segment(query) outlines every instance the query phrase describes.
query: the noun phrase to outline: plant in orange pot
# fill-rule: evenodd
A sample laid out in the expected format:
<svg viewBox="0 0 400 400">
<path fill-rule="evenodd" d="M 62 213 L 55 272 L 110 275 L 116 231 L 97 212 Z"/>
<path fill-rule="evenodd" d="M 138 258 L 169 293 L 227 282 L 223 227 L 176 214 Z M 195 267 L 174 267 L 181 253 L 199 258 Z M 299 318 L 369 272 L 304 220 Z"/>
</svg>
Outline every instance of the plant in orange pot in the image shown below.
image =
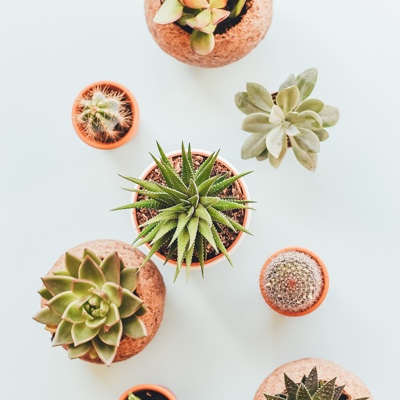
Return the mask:
<svg viewBox="0 0 400 400">
<path fill-rule="evenodd" d="M 272 16 L 272 0 L 145 0 L 145 7 L 146 20 L 151 34 L 161 48 L 176 59 L 189 64 L 202 67 L 217 67 L 229 64 L 245 56 L 263 39 L 270 25 Z"/>
<path fill-rule="evenodd" d="M 77 358 L 96 363 L 103 363 L 109 366 L 113 362 L 122 361 L 140 352 L 152 339 L 156 333 L 161 322 L 164 308 L 165 288 L 162 277 L 154 263 L 148 261 L 139 271 L 139 267 L 145 257 L 141 252 L 122 242 L 109 240 L 100 240 L 80 245 L 70 250 L 58 260 L 48 274 L 42 278 L 44 286 L 39 292 L 42 298 L 42 308 L 33 318 L 43 324 L 52 335 L 53 346 L 63 346 L 71 359 Z"/>
<path fill-rule="evenodd" d="M 206 265 L 220 261 L 224 257 L 231 263 L 230 252 L 235 249 L 243 237 L 243 233 L 248 233 L 250 202 L 245 184 L 240 179 L 248 173 L 239 174 L 232 170 L 224 160 L 219 157 L 219 152 L 207 153 L 191 149 L 190 144 L 186 151 L 183 144 L 180 152 L 167 156 L 159 144 L 160 160 L 153 156 L 154 163 L 148 170 L 142 179 L 123 177 L 139 186 L 129 190 L 134 192 L 133 202 L 116 209 L 133 209 L 134 222 L 139 232 L 134 245 L 148 244 L 150 248 L 147 261 L 154 253 L 166 263 L 170 262 L 176 269 L 175 280 L 179 274 L 182 266 L 186 267 L 187 277 L 192 267 L 201 268 L 202 274 Z"/>
<path fill-rule="evenodd" d="M 259 281 L 260 289 L 263 297 L 266 302 L 274 311 L 287 316 L 300 316 L 308 314 L 318 308 L 325 298 L 329 287 L 329 276 L 324 263 L 319 257 L 307 249 L 296 247 L 289 247 L 275 253 L 267 259 L 261 271 Z"/>
<path fill-rule="evenodd" d="M 140 384 L 142 385 L 137 385 L 127 390 L 120 396 L 119 400 L 176 400 L 176 398 L 171 391 L 166 388 L 162 386 L 151 384 Z"/>
<path fill-rule="evenodd" d="M 92 84 L 83 89 L 77 97 L 73 105 L 72 114 L 72 119 L 74 128 L 79 137 L 86 143 L 91 146 L 100 149 L 112 149 L 123 145 L 133 138 L 137 131 L 139 120 L 139 108 L 136 100 L 132 93 L 126 88 L 118 83 L 107 81 L 101 81 Z"/>
<path fill-rule="evenodd" d="M 373 400 L 371 393 L 362 381 L 352 373 L 333 362 L 321 359 L 311 358 L 304 358 L 283 365 L 271 373 L 262 383 L 254 396 L 254 400 Z"/>
</svg>

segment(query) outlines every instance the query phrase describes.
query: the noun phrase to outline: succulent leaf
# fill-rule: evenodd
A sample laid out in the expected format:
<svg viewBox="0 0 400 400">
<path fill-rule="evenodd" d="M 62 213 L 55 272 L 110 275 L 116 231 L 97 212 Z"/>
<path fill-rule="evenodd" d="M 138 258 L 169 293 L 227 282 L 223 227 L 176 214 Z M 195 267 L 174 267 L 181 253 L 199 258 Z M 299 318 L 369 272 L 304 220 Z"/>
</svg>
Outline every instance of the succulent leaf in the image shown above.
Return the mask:
<svg viewBox="0 0 400 400">
<path fill-rule="evenodd" d="M 79 346 L 81 344 L 89 341 L 95 337 L 96 337 L 100 329 L 100 327 L 99 327 L 92 329 L 91 327 L 87 326 L 86 322 L 82 322 L 82 323 L 73 324 L 71 330 L 71 332 L 73 340 L 75 346 Z"/>
<path fill-rule="evenodd" d="M 61 321 L 61 316 L 53 311 L 48 307 L 44 307 L 32 318 L 35 320 L 40 323 L 50 326 L 58 325 Z"/>
<path fill-rule="evenodd" d="M 254 113 L 247 116 L 243 121 L 242 126 L 242 130 L 252 133 L 259 134 L 265 134 L 269 132 L 274 127 L 274 123 L 270 123 L 270 116 L 266 114 L 262 113 Z"/>
<path fill-rule="evenodd" d="M 52 296 L 56 296 L 58 294 L 66 291 L 70 291 L 74 278 L 69 276 L 49 276 L 51 277 L 46 277 L 42 278 L 42 281 L 44 285 L 48 290 L 51 294 Z"/>
<path fill-rule="evenodd" d="M 313 367 L 310 373 L 306 378 L 305 383 L 304 383 L 307 389 L 312 396 L 313 396 L 318 389 L 319 384 L 318 379 L 317 367 Z"/>
<path fill-rule="evenodd" d="M 302 102 L 299 105 L 296 109 L 296 110 L 299 114 L 300 112 L 310 110 L 319 113 L 323 110 L 324 106 L 323 102 L 317 99 L 307 99 Z"/>
<path fill-rule="evenodd" d="M 182 16 L 183 10 L 183 5 L 177 0 L 165 0 L 158 11 L 154 18 L 154 22 L 160 24 L 166 24 L 171 23 L 178 20 Z"/>
<path fill-rule="evenodd" d="M 125 267 L 121 272 L 121 286 L 132 292 L 134 292 L 137 286 L 137 281 L 139 270 L 138 268 L 130 267 Z"/>
<path fill-rule="evenodd" d="M 89 295 L 93 292 L 94 289 L 98 289 L 98 286 L 93 282 L 89 280 L 77 279 L 75 279 L 71 286 L 72 291 L 76 296 L 81 297 Z"/>
<path fill-rule="evenodd" d="M 82 308 L 80 306 L 80 302 L 81 301 L 77 300 L 70 303 L 65 310 L 62 316 L 62 320 L 65 321 L 72 323 L 81 323 L 85 321 L 86 319 L 82 312 Z"/>
<path fill-rule="evenodd" d="M 101 263 L 102 262 L 100 258 L 94 252 L 87 248 L 85 248 L 83 252 L 82 260 L 83 259 L 85 259 L 88 255 L 99 267 Z"/>
<path fill-rule="evenodd" d="M 283 117 L 289 112 L 294 110 L 298 104 L 300 96 L 300 94 L 299 89 L 295 86 L 291 86 L 289 87 L 284 89 L 280 91 L 277 95 L 276 100 L 276 104 L 283 112 Z"/>
<path fill-rule="evenodd" d="M 53 340 L 53 346 L 56 346 L 69 344 L 73 343 L 73 337 L 72 339 L 71 329 L 73 324 L 65 320 L 63 320 L 59 324 Z"/>
<path fill-rule="evenodd" d="M 298 392 L 297 392 L 296 396 L 296 400 L 313 400 L 306 387 L 301 383 L 299 386 Z M 326 400 L 325 398 L 324 400 Z"/>
<path fill-rule="evenodd" d="M 46 304 L 52 311 L 61 316 L 62 316 L 66 308 L 67 308 L 70 303 L 78 299 L 78 297 L 71 291 L 65 291 L 67 292 L 60 293 L 47 302 L 46 303 Z"/>
<path fill-rule="evenodd" d="M 246 84 L 247 93 L 248 97 L 248 101 L 262 111 L 266 113 L 269 113 L 274 105 L 271 95 L 266 88 L 259 84 L 251 82 Z"/>
<path fill-rule="evenodd" d="M 67 252 L 65 255 L 65 266 L 70 276 L 77 278 L 78 278 L 78 270 L 83 260 Z"/>
<path fill-rule="evenodd" d="M 318 112 L 318 113 L 321 118 L 323 127 L 329 127 L 334 126 L 337 122 L 339 118 L 339 111 L 336 107 L 327 105 L 325 105 L 322 110 Z"/>
<path fill-rule="evenodd" d="M 104 275 L 107 282 L 113 282 L 117 284 L 118 286 L 120 283 L 120 259 L 117 253 L 118 252 L 114 252 L 109 255 L 99 264 L 100 268 Z"/>
<path fill-rule="evenodd" d="M 122 320 L 123 324 L 123 333 L 128 336 L 134 339 L 137 338 L 141 338 L 147 336 L 147 333 L 146 328 L 144 324 L 136 315 L 133 315 L 128 318 Z"/>
<path fill-rule="evenodd" d="M 301 102 L 306 99 L 310 95 L 314 88 L 317 80 L 318 75 L 318 71 L 316 69 L 312 68 L 305 71 L 298 75 L 293 84 L 298 87 L 300 94 L 300 100 Z"/>
<path fill-rule="evenodd" d="M 131 292 L 126 289 L 123 289 L 122 294 L 122 303 L 119 307 L 119 311 L 121 319 L 122 318 L 126 318 L 134 314 L 143 303 L 143 302 L 139 297 L 135 295 Z"/>
<path fill-rule="evenodd" d="M 89 257 L 91 256 L 86 256 L 79 268 L 78 275 L 79 279 L 91 281 L 97 285 L 98 287 L 102 287 L 106 282 L 104 274 L 97 264 Z"/>
<path fill-rule="evenodd" d="M 320 387 L 318 389 L 314 395 L 312 400 L 332 400 L 332 399 L 335 394 L 335 386 L 336 378 L 334 378 L 329 381 L 325 383 Z"/>
<path fill-rule="evenodd" d="M 320 142 L 317 135 L 312 131 L 308 129 L 303 128 L 299 128 L 300 134 L 301 135 L 296 136 L 296 141 L 300 148 L 305 151 L 314 153 L 318 153 L 320 150 Z"/>
<path fill-rule="evenodd" d="M 291 137 L 290 140 L 293 151 L 298 161 L 307 169 L 312 172 L 315 172 L 317 165 L 317 155 L 314 153 L 312 153 L 305 151 L 301 148 L 297 142 L 297 137 Z"/>
<path fill-rule="evenodd" d="M 118 348 L 116 346 L 112 346 L 105 343 L 97 337 L 95 337 L 92 341 L 94 348 L 96 351 L 100 359 L 108 366 L 110 366 L 115 357 Z"/>
<path fill-rule="evenodd" d="M 201 55 L 207 55 L 211 53 L 215 45 L 215 41 L 213 33 L 206 33 L 197 30 L 193 30 L 192 34 L 190 36 L 190 45 L 192 49 L 196 54 Z M 186 21 L 190 26 L 190 18 Z"/>
<path fill-rule="evenodd" d="M 101 341 L 109 345 L 114 346 L 119 346 L 123 331 L 123 325 L 121 321 L 117 321 L 119 322 L 115 324 L 108 329 L 106 330 L 101 330 L 100 329 L 98 337 L 102 340 Z"/>
</svg>

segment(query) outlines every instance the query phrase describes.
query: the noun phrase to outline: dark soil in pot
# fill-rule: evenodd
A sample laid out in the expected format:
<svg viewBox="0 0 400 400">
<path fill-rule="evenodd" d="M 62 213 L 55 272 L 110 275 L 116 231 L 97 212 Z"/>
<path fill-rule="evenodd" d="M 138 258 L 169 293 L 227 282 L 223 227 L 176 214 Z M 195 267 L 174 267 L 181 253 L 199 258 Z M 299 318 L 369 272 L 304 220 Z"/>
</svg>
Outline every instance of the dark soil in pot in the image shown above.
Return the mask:
<svg viewBox="0 0 400 400">
<path fill-rule="evenodd" d="M 162 394 L 161 394 L 158 392 L 151 390 L 142 390 L 134 393 L 134 395 L 138 397 L 142 400 L 168 400 L 168 398 Z"/>
</svg>

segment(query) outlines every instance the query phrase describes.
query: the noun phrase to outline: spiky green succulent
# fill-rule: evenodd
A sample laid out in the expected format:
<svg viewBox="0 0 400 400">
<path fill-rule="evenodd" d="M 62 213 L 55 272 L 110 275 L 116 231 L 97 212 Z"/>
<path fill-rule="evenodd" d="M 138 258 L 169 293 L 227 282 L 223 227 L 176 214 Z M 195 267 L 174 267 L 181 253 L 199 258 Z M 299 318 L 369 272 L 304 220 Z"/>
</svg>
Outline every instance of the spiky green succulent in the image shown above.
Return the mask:
<svg viewBox="0 0 400 400">
<path fill-rule="evenodd" d="M 215 44 L 214 33 L 218 24 L 228 18 L 236 18 L 241 12 L 246 0 L 235 0 L 233 10 L 226 10 L 228 0 L 165 0 L 156 14 L 154 18 L 154 22 L 160 24 L 167 24 L 175 22 L 182 26 L 187 26 L 193 29 L 190 38 L 190 45 L 193 51 L 199 55 L 206 55 L 212 52 Z"/>
<path fill-rule="evenodd" d="M 256 83 L 247 83 L 247 91 L 235 94 L 235 102 L 240 111 L 247 115 L 242 124 L 242 129 L 253 134 L 245 142 L 242 147 L 241 154 L 243 159 L 255 158 L 259 160 L 268 159 L 271 165 L 277 169 L 290 145 L 298 161 L 308 170 L 315 171 L 317 164 L 317 154 L 320 150 L 320 142 L 326 140 L 329 136 L 325 128 L 335 125 L 339 118 L 339 112 L 336 107 L 330 106 L 317 99 L 309 99 L 317 80 L 317 69 L 308 69 L 296 77 L 292 74 L 280 87 L 278 93 L 271 95 L 265 87 Z"/>
<path fill-rule="evenodd" d="M 318 380 L 318 374 L 317 369 L 315 366 L 308 376 L 304 375 L 300 383 L 296 383 L 285 374 L 284 373 L 285 386 L 286 388 L 285 393 L 272 395 L 264 394 L 265 398 L 268 400 L 283 400 L 281 399 L 290 400 L 340 400 L 345 385 L 341 386 L 336 386 L 336 377 L 326 382 Z M 367 400 L 368 396 L 363 398 L 355 399 L 353 400 Z"/>
<path fill-rule="evenodd" d="M 123 129 L 129 128 L 132 123 L 132 116 L 131 111 L 125 98 L 124 92 L 112 90 L 108 86 L 104 87 L 97 86 L 87 92 L 84 96 L 79 99 L 79 106 L 77 114 L 75 116 L 76 120 L 82 127 L 85 133 L 89 138 L 103 142 L 110 141 L 115 141 L 119 139 Z"/>
<path fill-rule="evenodd" d="M 44 286 L 39 292 L 45 301 L 45 306 L 33 317 L 37 321 L 46 325 L 46 329 L 54 334 L 53 341 L 53 346 L 67 346 L 69 358 L 77 358 L 88 354 L 92 359 L 99 357 L 105 364 L 110 365 L 114 358 L 123 335 L 133 338 L 140 338 L 147 335 L 145 326 L 139 317 L 146 312 L 145 304 L 134 292 L 137 286 L 138 268 L 125 267 L 117 252 L 112 253 L 102 260 L 89 249 L 84 249 L 82 259 L 67 252 L 65 258 L 65 269 L 56 272 L 52 275 L 42 278 Z"/>
<path fill-rule="evenodd" d="M 195 170 L 193 162 L 190 143 L 186 152 L 182 142 L 182 169 L 178 175 L 170 161 L 159 144 L 157 143 L 160 154 L 160 160 L 151 155 L 165 180 L 164 184 L 128 177 L 122 177 L 142 187 L 137 189 L 125 189 L 145 196 L 145 199 L 120 207 L 115 209 L 147 208 L 157 211 L 157 215 L 147 221 L 140 226 L 142 230 L 133 243 L 136 247 L 148 242 L 152 246 L 149 253 L 143 262 L 144 263 L 165 244 L 169 250 L 166 262 L 177 252 L 177 264 L 175 280 L 181 269 L 182 263 L 186 263 L 187 276 L 195 254 L 204 274 L 204 264 L 206 257 L 206 247 L 209 243 L 216 253 L 222 252 L 231 264 L 231 259 L 219 235 L 220 227 L 224 225 L 234 231 L 250 232 L 224 212 L 236 209 L 248 209 L 249 200 L 242 200 L 232 197 L 224 197 L 222 192 L 229 187 L 236 181 L 250 172 L 247 172 L 230 177 L 226 174 L 212 175 L 212 170 L 218 157 L 219 151 L 213 153 Z"/>
</svg>

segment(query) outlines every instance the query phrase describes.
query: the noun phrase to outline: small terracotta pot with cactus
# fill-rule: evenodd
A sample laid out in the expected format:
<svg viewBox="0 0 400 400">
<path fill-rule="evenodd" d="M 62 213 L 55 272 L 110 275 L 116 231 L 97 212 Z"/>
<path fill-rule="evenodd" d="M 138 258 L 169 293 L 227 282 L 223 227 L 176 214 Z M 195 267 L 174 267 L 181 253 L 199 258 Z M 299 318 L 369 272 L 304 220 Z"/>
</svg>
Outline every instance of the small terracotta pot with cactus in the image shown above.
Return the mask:
<svg viewBox="0 0 400 400">
<path fill-rule="evenodd" d="M 251 133 L 242 146 L 241 155 L 243 159 L 255 158 L 260 161 L 267 159 L 274 168 L 278 168 L 290 147 L 300 164 L 310 171 L 315 171 L 317 164 L 317 155 L 320 150 L 320 143 L 330 137 L 326 129 L 336 124 L 339 118 L 339 112 L 336 107 L 330 106 L 317 99 L 309 98 L 315 86 L 318 74 L 316 69 L 312 68 L 303 72 L 296 77 L 292 73 L 280 87 L 278 92 L 270 94 L 264 86 L 256 83 L 247 83 L 246 92 L 236 93 L 235 102 L 240 111 L 247 115 L 242 124 L 242 130 Z"/>
<path fill-rule="evenodd" d="M 352 373 L 333 362 L 320 359 L 310 358 L 305 358 L 285 364 L 273 371 L 262 383 L 254 396 L 254 400 L 373 400 L 371 393 L 362 381 Z"/>
<path fill-rule="evenodd" d="M 131 388 L 126 391 L 120 396 L 119 400 L 176 400 L 176 398 L 172 392 L 166 388 L 162 386 L 151 384 L 140 384 L 142 385 L 137 385 Z"/>
<path fill-rule="evenodd" d="M 109 366 L 113 362 L 122 361 L 140 352 L 154 337 L 162 320 L 165 296 L 165 287 L 162 277 L 154 263 L 148 261 L 143 264 L 144 256 L 141 252 L 122 242 L 110 240 L 99 240 L 77 246 L 61 256 L 46 276 L 42 278 L 43 287 L 39 292 L 42 298 L 42 309 L 33 317 L 37 321 L 45 325 L 45 329 L 51 333 L 53 346 L 63 346 L 71 359 L 78 358 L 96 363 L 103 363 Z"/>
<path fill-rule="evenodd" d="M 132 93 L 125 87 L 119 83 L 108 81 L 100 81 L 89 85 L 81 91 L 74 102 L 72 110 L 72 120 L 75 131 L 82 140 L 89 145 L 95 148 L 106 150 L 117 148 L 125 144 L 133 138 L 137 131 L 138 127 L 140 114 L 138 104 Z"/>
<path fill-rule="evenodd" d="M 324 263 L 317 255 L 306 249 L 298 247 L 289 247 L 275 253 L 267 259 L 261 271 L 259 281 L 260 288 L 263 298 L 274 311 L 287 316 L 300 316 L 308 314 L 318 308 L 325 298 L 327 294 L 329 286 L 329 276 Z"/>
</svg>

